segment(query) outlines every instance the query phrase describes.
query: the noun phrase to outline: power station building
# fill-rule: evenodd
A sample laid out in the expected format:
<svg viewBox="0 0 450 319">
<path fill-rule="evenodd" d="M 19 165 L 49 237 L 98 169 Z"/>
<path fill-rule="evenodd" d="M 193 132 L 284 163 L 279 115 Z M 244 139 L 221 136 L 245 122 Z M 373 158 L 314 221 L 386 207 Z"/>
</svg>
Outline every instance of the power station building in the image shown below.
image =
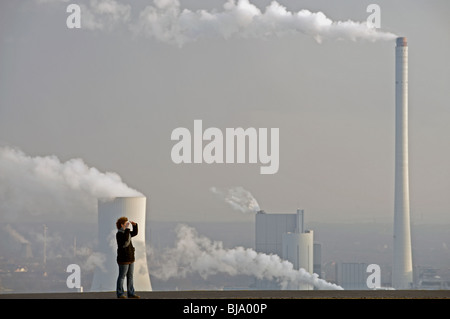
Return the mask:
<svg viewBox="0 0 450 319">
<path fill-rule="evenodd" d="M 146 197 L 119 197 L 109 200 L 98 200 L 98 249 L 102 258 L 102 263 L 95 269 L 91 289 L 91 291 L 115 291 L 118 273 L 118 266 L 116 261 L 117 253 L 116 232 L 117 234 L 116 222 L 118 218 L 124 216 L 138 224 L 138 234 L 132 240 L 135 251 L 134 284 L 135 291 L 152 291 L 147 262 L 146 253 L 145 235 L 146 219 Z"/>
<path fill-rule="evenodd" d="M 268 214 L 263 211 L 259 211 L 256 215 L 255 240 L 255 250 L 261 253 L 278 255 L 283 259 L 291 262 L 296 270 L 302 268 L 311 274 L 314 272 L 314 253 L 313 230 L 304 230 L 304 210 L 297 210 L 297 214 Z M 258 289 L 278 289 L 276 283 L 261 280 L 256 283 Z M 309 290 L 314 288 L 310 285 L 303 284 L 296 287 L 289 287 L 290 289 Z M 315 246 L 320 249 L 320 244 Z M 316 258 L 317 263 L 321 258 Z"/>
</svg>

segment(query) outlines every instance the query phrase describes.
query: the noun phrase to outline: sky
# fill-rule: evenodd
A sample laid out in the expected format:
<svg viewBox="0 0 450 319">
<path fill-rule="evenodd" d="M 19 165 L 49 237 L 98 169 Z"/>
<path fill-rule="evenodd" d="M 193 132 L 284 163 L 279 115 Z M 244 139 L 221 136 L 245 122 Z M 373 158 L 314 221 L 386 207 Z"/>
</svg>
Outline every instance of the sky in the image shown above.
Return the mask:
<svg viewBox="0 0 450 319">
<path fill-rule="evenodd" d="M 240 187 L 250 192 L 266 212 L 295 212 L 297 208 L 305 209 L 307 222 L 393 221 L 394 177 L 395 91 L 394 66 L 395 42 L 392 37 L 373 40 L 348 38 L 344 27 L 337 36 L 331 32 L 317 37 L 314 30 L 305 32 L 270 32 L 270 24 L 261 24 L 252 29 L 233 29 L 228 26 L 241 22 L 222 15 L 221 24 L 212 26 L 203 20 L 184 34 L 171 25 L 171 8 L 197 13 L 203 10 L 211 15 L 224 12 L 231 1 L 206 0 L 114 1 L 5 0 L 0 3 L 0 148 L 20 150 L 18 165 L 0 164 L 0 192 L 2 217 L 17 214 L 16 222 L 47 211 L 29 213 L 29 208 L 59 201 L 61 206 L 77 204 L 49 179 L 39 185 L 20 164 L 32 164 L 43 158 L 55 166 L 66 164 L 61 178 L 67 180 L 67 168 L 74 164 L 80 169 L 71 171 L 96 175 L 119 184 L 124 184 L 147 197 L 147 211 L 149 220 L 187 222 L 191 221 L 234 222 L 254 220 L 254 215 L 236 209 L 212 190 Z M 278 4 L 291 12 L 306 10 L 323 13 L 329 20 L 365 22 L 368 16 L 367 6 L 374 2 L 380 6 L 381 32 L 407 37 L 409 47 L 410 193 L 412 222 L 450 223 L 450 151 L 448 140 L 450 133 L 450 74 L 449 1 L 441 1 L 286 1 L 278 0 Z M 203 128 L 215 127 L 225 132 L 227 128 L 279 128 L 279 170 L 274 174 L 260 174 L 261 163 L 175 164 L 170 155 L 177 141 L 170 140 L 173 130 L 183 127 L 194 133 L 194 120 L 202 120 Z M 80 29 L 68 29 L 66 8 L 72 2 L 82 7 Z M 250 4 L 263 12 L 272 1 L 252 0 Z M 166 13 L 160 20 L 146 20 L 157 7 Z M 89 192 L 85 186 L 92 179 L 82 179 L 73 189 Z M 184 23 L 190 24 L 196 15 L 185 15 Z M 95 217 L 78 212 L 84 218 Z M 71 213 L 63 218 L 77 218 Z"/>
</svg>

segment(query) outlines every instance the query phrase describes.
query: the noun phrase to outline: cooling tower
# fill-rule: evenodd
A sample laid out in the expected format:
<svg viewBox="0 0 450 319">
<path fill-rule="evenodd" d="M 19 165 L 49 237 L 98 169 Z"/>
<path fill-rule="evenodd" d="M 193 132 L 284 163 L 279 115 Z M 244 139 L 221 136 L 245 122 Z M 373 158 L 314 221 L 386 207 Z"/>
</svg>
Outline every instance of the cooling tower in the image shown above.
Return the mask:
<svg viewBox="0 0 450 319">
<path fill-rule="evenodd" d="M 138 235 L 132 238 L 132 242 L 135 249 L 134 285 L 135 291 L 151 291 L 152 289 L 148 270 L 146 254 L 145 234 L 146 220 L 146 197 L 118 197 L 111 200 L 98 200 L 98 249 L 104 259 L 99 267 L 95 270 L 91 288 L 91 291 L 115 291 L 118 272 L 118 266 L 116 261 L 117 253 L 116 232 L 117 234 L 116 222 L 118 218 L 124 216 L 138 224 Z M 126 287 L 126 281 L 123 286 Z"/>
<path fill-rule="evenodd" d="M 395 125 L 396 129 L 395 138 L 395 193 L 394 216 L 393 267 L 392 282 L 393 287 L 397 289 L 407 289 L 412 288 L 413 282 L 412 256 L 410 226 L 409 187 L 408 148 L 408 48 L 406 38 L 401 37 L 396 40 L 395 79 L 395 92 L 396 116 Z"/>
</svg>

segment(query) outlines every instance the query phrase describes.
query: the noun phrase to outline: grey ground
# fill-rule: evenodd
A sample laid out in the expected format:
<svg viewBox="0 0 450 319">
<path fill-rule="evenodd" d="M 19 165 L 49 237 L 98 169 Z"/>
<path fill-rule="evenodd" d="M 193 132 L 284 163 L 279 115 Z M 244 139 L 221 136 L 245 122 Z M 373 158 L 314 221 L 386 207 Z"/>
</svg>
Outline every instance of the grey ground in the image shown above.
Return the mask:
<svg viewBox="0 0 450 319">
<path fill-rule="evenodd" d="M 299 291 L 279 290 L 275 291 L 263 290 L 250 290 L 246 291 L 168 291 L 136 292 L 143 299 L 450 299 L 450 290 L 395 290 L 359 291 L 354 290 L 334 291 L 329 290 L 325 291 Z M 115 292 L 85 292 L 83 293 L 32 293 L 10 294 L 0 294 L 0 299 L 115 299 Z"/>
</svg>

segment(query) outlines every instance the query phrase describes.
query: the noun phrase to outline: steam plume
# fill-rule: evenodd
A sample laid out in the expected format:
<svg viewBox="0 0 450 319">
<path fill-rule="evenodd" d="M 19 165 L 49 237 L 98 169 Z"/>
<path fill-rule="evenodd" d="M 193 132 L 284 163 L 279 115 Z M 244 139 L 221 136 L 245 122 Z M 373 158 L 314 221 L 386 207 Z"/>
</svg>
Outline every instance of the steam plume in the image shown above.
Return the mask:
<svg viewBox="0 0 450 319">
<path fill-rule="evenodd" d="M 379 31 L 371 27 L 365 22 L 341 21 L 333 21 L 321 12 L 313 12 L 306 10 L 295 12 L 288 11 L 285 7 L 274 1 L 262 11 L 248 0 L 227 0 L 223 7 L 223 11 L 213 11 L 201 10 L 193 11 L 181 8 L 179 0 L 155 0 L 153 6 L 147 6 L 140 14 L 138 23 L 132 27 L 135 31 L 164 42 L 181 46 L 186 43 L 203 38 L 218 37 L 227 39 L 232 37 L 249 38 L 264 38 L 298 34 L 305 34 L 313 37 L 318 43 L 324 39 L 365 40 L 375 41 L 380 40 L 393 40 L 396 36 L 391 33 Z"/>
<path fill-rule="evenodd" d="M 193 273 L 197 273 L 206 279 L 208 276 L 220 273 L 228 274 L 232 276 L 239 275 L 252 275 L 259 279 L 275 280 L 280 284 L 282 289 L 288 289 L 291 287 L 297 287 L 299 283 L 306 284 L 310 284 L 319 289 L 329 290 L 342 289 L 342 288 L 318 278 L 316 274 L 311 275 L 303 269 L 295 270 L 290 262 L 284 261 L 276 255 L 269 255 L 262 253 L 258 253 L 251 249 L 242 247 L 238 247 L 231 249 L 224 249 L 222 242 L 214 241 L 197 234 L 196 230 L 191 227 L 184 225 L 177 226 L 177 242 L 174 248 L 169 249 L 162 254 L 160 265 L 154 268 L 153 275 L 164 280 L 174 277 L 184 277 L 189 274 Z"/>
<path fill-rule="evenodd" d="M 26 239 L 14 229 L 12 227 L 10 224 L 7 224 L 5 228 L 6 230 L 9 234 L 12 237 L 17 241 L 22 244 L 26 244 L 30 242 Z"/>
<path fill-rule="evenodd" d="M 95 214 L 97 198 L 111 198 L 119 196 L 142 196 L 142 194 L 126 185 L 118 174 L 110 172 L 103 173 L 93 167 L 89 167 L 80 159 L 72 159 L 62 163 L 56 156 L 31 157 L 19 150 L 7 147 L 0 147 L 0 217 L 20 215 L 33 215 L 38 216 L 46 214 L 50 214 L 54 216 L 89 213 Z"/>
<path fill-rule="evenodd" d="M 259 205 L 257 201 L 249 191 L 240 186 L 237 187 L 234 187 L 226 189 L 220 189 L 216 187 L 211 187 L 210 191 L 217 195 L 230 205 L 234 209 L 240 211 L 244 213 L 257 213 L 260 209 Z"/>
<path fill-rule="evenodd" d="M 143 36 L 169 44 L 180 46 L 204 38 L 256 38 L 261 39 L 291 35 L 302 34 L 313 37 L 319 43 L 326 39 L 341 39 L 353 41 L 363 40 L 374 41 L 395 39 L 397 35 L 387 32 L 380 31 L 370 26 L 366 22 L 342 21 L 333 21 L 321 12 L 312 12 L 308 10 L 290 11 L 276 1 L 272 1 L 263 11 L 248 0 L 225 0 L 222 10 L 190 10 L 186 8 L 181 8 L 180 0 L 154 0 L 152 5 L 147 6 L 141 10 L 134 8 L 129 4 L 113 0 L 90 0 L 80 5 L 82 14 L 81 28 L 91 30 L 112 30 L 120 28 L 125 30 L 129 29 L 136 35 Z M 60 2 L 64 0 L 35 0 L 39 3 Z M 132 17 L 132 12 L 137 12 L 139 17 Z"/>
</svg>

